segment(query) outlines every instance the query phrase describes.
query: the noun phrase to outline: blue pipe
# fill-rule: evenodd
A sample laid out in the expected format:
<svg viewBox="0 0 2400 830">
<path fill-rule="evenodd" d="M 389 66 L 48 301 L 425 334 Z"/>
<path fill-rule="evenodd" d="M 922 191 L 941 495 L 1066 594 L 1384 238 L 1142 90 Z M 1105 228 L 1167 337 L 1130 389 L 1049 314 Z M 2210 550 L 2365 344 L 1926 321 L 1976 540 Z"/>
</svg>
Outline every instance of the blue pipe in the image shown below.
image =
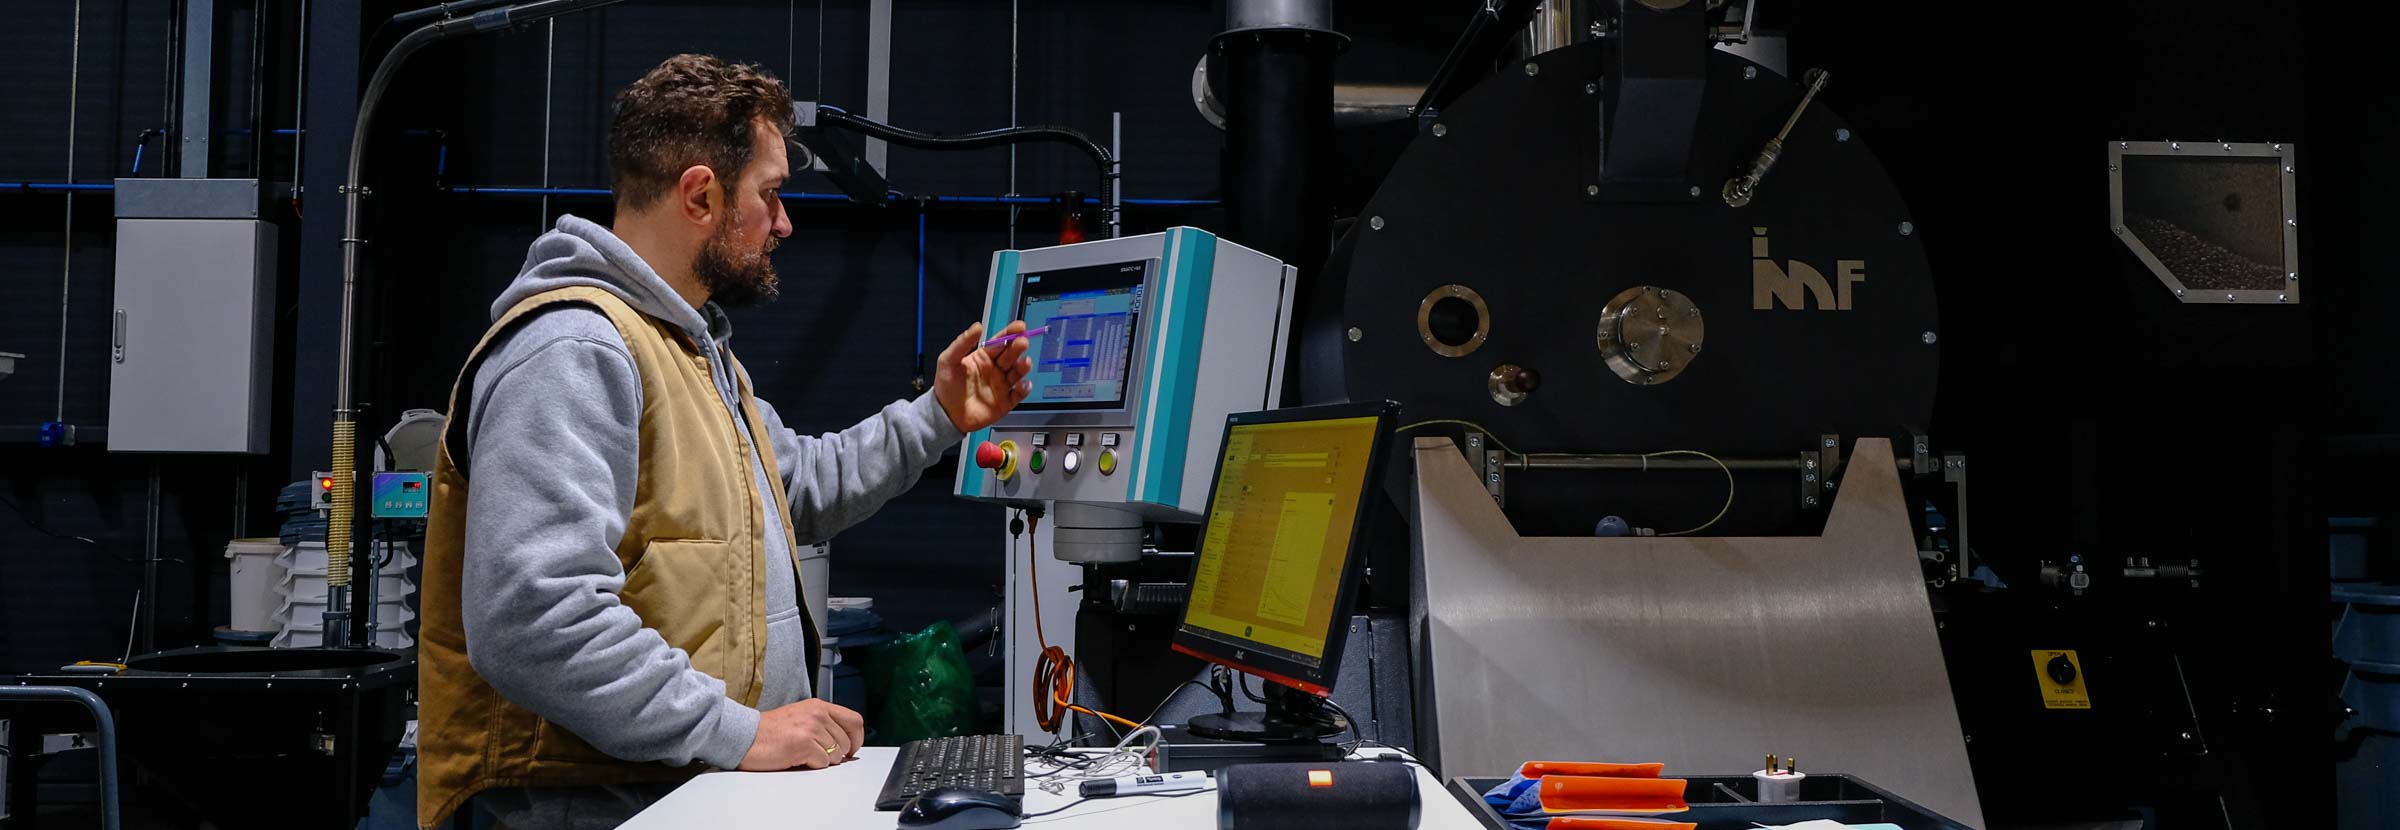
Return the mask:
<svg viewBox="0 0 2400 830">
<path fill-rule="evenodd" d="M 113 191 L 114 187 L 113 182 L 95 183 L 14 182 L 0 182 L 0 191 L 61 192 Z"/>
<path fill-rule="evenodd" d="M 604 188 L 488 186 L 457 185 L 441 188 L 449 192 L 463 194 L 534 196 L 606 196 L 611 192 Z M 903 195 L 894 200 L 942 204 L 1044 206 L 1056 204 L 1057 199 L 1029 196 Z M 1142 198 L 1126 198 L 1124 204 L 1154 207 L 1210 207 L 1219 205 L 1221 201 L 1212 199 Z M 844 194 L 788 191 L 779 194 L 782 199 L 789 201 L 852 202 L 851 198 Z M 1098 199 L 1085 197 L 1084 204 L 1097 205 Z"/>
<path fill-rule="evenodd" d="M 573 187 L 533 187 L 456 185 L 439 188 L 444 191 L 456 194 L 518 196 L 603 197 L 612 195 L 607 188 Z M 1036 206 L 1054 204 L 1057 200 L 1037 197 L 967 196 L 919 196 L 908 198 L 934 204 L 992 204 Z M 0 191 L 60 192 L 73 191 L 113 191 L 114 183 L 0 182 Z M 1164 207 L 1206 207 L 1221 204 L 1217 199 L 1143 199 L 1129 198 L 1123 201 L 1129 205 Z M 834 193 L 784 192 L 779 195 L 787 201 L 850 202 L 849 196 Z M 1097 199 L 1085 198 L 1085 204 L 1097 204 Z"/>
<path fill-rule="evenodd" d="M 167 134 L 167 130 L 163 128 L 151 128 L 141 130 L 137 135 L 132 174 L 139 177 L 146 147 L 152 137 L 164 138 Z"/>
<path fill-rule="evenodd" d="M 609 196 L 612 192 L 605 188 L 541 187 L 448 186 L 441 189 L 452 193 L 470 194 L 532 196 Z"/>
<path fill-rule="evenodd" d="M 420 128 L 400 130 L 401 134 L 413 136 L 440 135 L 444 132 L 439 130 Z M 273 136 L 294 136 L 303 134 L 304 130 L 289 128 L 279 128 L 268 131 Z M 248 135 L 251 131 L 247 128 L 230 129 L 223 134 L 231 135 Z"/>
</svg>

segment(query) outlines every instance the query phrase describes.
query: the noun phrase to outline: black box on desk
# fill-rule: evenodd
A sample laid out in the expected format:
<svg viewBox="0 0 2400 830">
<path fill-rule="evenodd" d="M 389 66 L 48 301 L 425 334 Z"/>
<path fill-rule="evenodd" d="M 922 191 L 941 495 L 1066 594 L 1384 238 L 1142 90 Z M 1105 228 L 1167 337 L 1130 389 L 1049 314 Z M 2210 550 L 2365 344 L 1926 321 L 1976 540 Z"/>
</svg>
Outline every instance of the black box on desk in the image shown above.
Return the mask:
<svg viewBox="0 0 2400 830">
<path fill-rule="evenodd" d="M 1340 761 L 1346 754 L 1338 745 L 1323 743 L 1277 744 L 1212 740 L 1191 735 L 1179 725 L 1161 727 L 1161 741 L 1151 761 L 1154 769 L 1161 773 L 1192 771 L 1212 772 L 1232 764 L 1291 762 L 1295 763 Z"/>
</svg>

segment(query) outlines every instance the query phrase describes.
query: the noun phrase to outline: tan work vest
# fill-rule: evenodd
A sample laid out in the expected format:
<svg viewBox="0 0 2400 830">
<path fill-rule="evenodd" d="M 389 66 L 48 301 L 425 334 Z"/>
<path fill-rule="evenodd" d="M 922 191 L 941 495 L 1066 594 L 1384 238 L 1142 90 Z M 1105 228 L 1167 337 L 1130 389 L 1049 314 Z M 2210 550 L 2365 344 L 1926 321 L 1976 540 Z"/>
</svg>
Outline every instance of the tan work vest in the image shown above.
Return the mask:
<svg viewBox="0 0 2400 830">
<path fill-rule="evenodd" d="M 467 359 L 453 393 L 437 467 L 425 550 L 421 615 L 417 811 L 419 827 L 433 829 L 476 792 L 496 787 L 597 785 L 669 780 L 703 772 L 698 764 L 680 769 L 614 759 L 565 729 L 505 700 L 470 666 L 461 616 L 465 515 L 474 457 L 455 463 L 477 368 L 494 338 L 533 310 L 555 303 L 581 303 L 603 312 L 616 325 L 637 370 L 642 388 L 637 490 L 624 535 L 614 549 L 627 577 L 619 598 L 669 644 L 689 654 L 693 668 L 725 681 L 727 696 L 754 707 L 760 695 L 766 637 L 764 507 L 750 466 L 753 444 L 769 472 L 770 498 L 789 505 L 770 442 L 746 381 L 737 391 L 749 434 L 741 434 L 721 401 L 708 360 L 681 329 L 643 314 L 604 289 L 573 287 L 544 292 L 518 304 L 497 320 Z M 817 658 L 813 624 L 805 621 L 811 674 Z M 793 540 L 787 509 L 778 511 L 786 540 Z M 796 553 L 787 547 L 785 555 L 797 572 Z"/>
</svg>

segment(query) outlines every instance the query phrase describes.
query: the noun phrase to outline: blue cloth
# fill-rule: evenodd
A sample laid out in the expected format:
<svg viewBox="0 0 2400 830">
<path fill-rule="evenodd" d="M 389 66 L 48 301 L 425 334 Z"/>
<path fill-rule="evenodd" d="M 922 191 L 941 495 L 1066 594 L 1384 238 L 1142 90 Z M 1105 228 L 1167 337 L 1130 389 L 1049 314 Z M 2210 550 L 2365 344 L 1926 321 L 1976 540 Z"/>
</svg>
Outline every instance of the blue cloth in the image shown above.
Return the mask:
<svg viewBox="0 0 2400 830">
<path fill-rule="evenodd" d="M 1483 796 L 1486 802 L 1503 813 L 1510 815 L 1537 814 L 1542 810 L 1539 795 L 1539 779 L 1529 779 L 1523 776 L 1520 771 L 1505 782 L 1487 791 Z"/>
</svg>

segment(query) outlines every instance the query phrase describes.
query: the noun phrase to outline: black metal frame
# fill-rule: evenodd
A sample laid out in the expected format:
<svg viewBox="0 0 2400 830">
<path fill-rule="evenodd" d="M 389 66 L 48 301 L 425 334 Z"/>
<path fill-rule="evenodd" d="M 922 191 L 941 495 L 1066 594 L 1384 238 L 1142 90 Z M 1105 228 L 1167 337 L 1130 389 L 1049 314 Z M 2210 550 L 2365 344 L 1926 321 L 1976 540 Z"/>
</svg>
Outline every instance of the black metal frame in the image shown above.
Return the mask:
<svg viewBox="0 0 2400 830">
<path fill-rule="evenodd" d="M 112 782 L 120 733 L 123 752 L 216 822 L 227 826 L 352 826 L 363 814 L 406 724 L 405 698 L 414 691 L 417 665 L 413 652 L 333 651 L 195 646 L 133 658 L 126 670 L 112 674 L 27 674 L 0 688 L 0 704 L 22 689 L 53 689 L 117 717 L 104 723 L 102 762 Z M 271 670 L 267 662 L 243 671 L 253 659 L 283 665 L 324 654 L 357 665 Z M 291 785 L 291 799 L 263 800 L 242 784 L 271 779 Z M 15 804 L 34 809 L 29 790 Z M 103 797 L 112 805 L 117 799 L 111 785 Z M 41 729 L 28 730 L 36 747 Z M 29 737 L 12 730 L 12 743 Z"/>
<path fill-rule="evenodd" d="M 35 807 L 37 778 L 30 763 L 42 747 L 45 721 L 28 719 L 12 710 L 45 703 L 77 703 L 89 712 L 98 740 L 97 749 L 99 753 L 96 776 L 100 791 L 101 823 L 104 830 L 118 830 L 121 812 L 118 779 L 119 762 L 115 721 L 112 712 L 101 698 L 88 690 L 64 685 L 28 685 L 21 682 L 16 686 L 0 686 L 0 713 L 9 713 L 16 725 L 10 732 L 9 742 L 0 749 L 21 762 L 16 777 L 5 784 L 10 787 L 8 803 L 25 812 L 29 825 Z"/>
</svg>

